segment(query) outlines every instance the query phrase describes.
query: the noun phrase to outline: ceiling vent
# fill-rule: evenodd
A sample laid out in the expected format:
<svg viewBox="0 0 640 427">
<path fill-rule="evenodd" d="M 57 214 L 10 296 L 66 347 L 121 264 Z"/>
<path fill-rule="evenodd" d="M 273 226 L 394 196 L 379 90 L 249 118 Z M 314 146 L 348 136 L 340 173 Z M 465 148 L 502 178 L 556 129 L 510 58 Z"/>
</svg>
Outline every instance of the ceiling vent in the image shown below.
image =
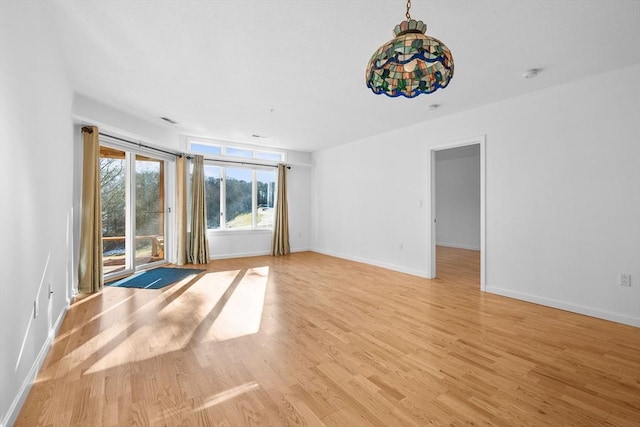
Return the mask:
<svg viewBox="0 0 640 427">
<path fill-rule="evenodd" d="M 177 122 L 169 118 L 165 117 L 161 117 L 161 119 L 171 124 L 177 124 Z"/>
</svg>

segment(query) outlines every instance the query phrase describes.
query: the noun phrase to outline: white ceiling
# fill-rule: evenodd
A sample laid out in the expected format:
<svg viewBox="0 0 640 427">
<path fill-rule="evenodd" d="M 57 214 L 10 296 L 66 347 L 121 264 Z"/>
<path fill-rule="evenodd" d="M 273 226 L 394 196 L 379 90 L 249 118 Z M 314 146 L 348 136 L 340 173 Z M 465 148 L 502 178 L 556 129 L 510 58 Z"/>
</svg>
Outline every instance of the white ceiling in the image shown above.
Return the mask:
<svg viewBox="0 0 640 427">
<path fill-rule="evenodd" d="M 174 119 L 183 133 L 240 142 L 306 151 L 312 151 L 340 144 L 596 74 L 640 63 L 640 0 L 412 0 L 411 17 L 427 23 L 427 34 L 442 40 L 452 51 L 455 62 L 455 75 L 448 88 L 412 99 L 375 96 L 364 85 L 364 69 L 372 53 L 391 37 L 392 28 L 404 19 L 405 0 L 304 0 L 202 1 L 188 0 L 162 1 L 70 1 L 54 0 L 50 2 L 53 29 L 73 88 L 79 93 L 132 114 L 160 124 L 162 116 Z M 522 79 L 524 70 L 541 67 L 544 71 L 535 79 Z M 438 111 L 427 110 L 428 104 L 442 104 Z M 254 138 L 253 133 L 269 138 Z"/>
</svg>

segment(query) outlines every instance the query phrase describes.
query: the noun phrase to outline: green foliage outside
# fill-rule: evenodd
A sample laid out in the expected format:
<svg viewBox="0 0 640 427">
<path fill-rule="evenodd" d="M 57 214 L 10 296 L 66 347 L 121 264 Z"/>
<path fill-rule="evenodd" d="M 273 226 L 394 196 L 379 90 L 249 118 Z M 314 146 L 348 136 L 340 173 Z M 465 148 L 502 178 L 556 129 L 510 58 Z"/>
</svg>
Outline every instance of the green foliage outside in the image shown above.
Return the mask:
<svg viewBox="0 0 640 427">
<path fill-rule="evenodd" d="M 226 213 L 228 220 L 226 224 L 228 228 L 251 228 L 251 218 L 252 202 L 251 198 L 252 188 L 252 183 L 231 178 L 226 180 Z M 207 224 L 208 228 L 220 228 L 220 190 L 221 178 L 207 177 L 205 180 L 205 193 L 207 212 Z M 274 207 L 274 190 L 275 184 L 271 183 L 257 182 L 257 203 L 258 207 Z M 261 213 L 259 212 L 259 222 Z"/>
<path fill-rule="evenodd" d="M 126 227 L 125 176 L 125 163 L 124 159 L 100 158 L 101 186 L 102 222 L 103 237 L 123 237 L 122 240 L 105 241 L 103 249 L 106 252 L 124 252 L 124 239 Z M 159 183 L 159 170 L 154 170 L 150 168 L 146 170 L 139 170 L 136 174 L 136 235 L 161 235 L 165 232 L 160 229 L 162 224 L 160 220 L 164 212 L 159 195 L 160 190 Z M 150 245 L 148 240 L 140 240 L 139 245 Z"/>
</svg>

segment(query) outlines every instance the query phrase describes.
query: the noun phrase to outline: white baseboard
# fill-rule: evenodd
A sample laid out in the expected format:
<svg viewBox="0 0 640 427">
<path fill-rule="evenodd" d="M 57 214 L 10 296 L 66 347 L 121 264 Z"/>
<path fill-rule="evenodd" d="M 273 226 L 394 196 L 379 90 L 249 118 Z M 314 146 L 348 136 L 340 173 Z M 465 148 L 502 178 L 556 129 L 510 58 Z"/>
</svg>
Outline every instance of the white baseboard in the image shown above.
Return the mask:
<svg viewBox="0 0 640 427">
<path fill-rule="evenodd" d="M 428 278 L 426 271 L 408 268 L 389 263 L 383 262 L 378 261 L 360 257 L 352 256 L 331 251 L 328 251 L 316 248 L 312 248 L 311 251 L 319 253 L 326 255 L 344 259 L 356 262 L 359 262 L 395 271 L 415 276 L 424 278 Z"/>
<path fill-rule="evenodd" d="M 30 369 L 19 390 L 4 418 L 0 422 L 0 427 L 5 426 L 10 426 L 14 424 L 21 408 L 24 403 L 42 365 L 50 349 L 57 334 L 59 328 L 68 310 L 68 305 L 61 313 L 50 331 L 47 338 Z"/>
<path fill-rule="evenodd" d="M 270 255 L 270 252 L 259 251 L 261 252 L 251 252 L 235 253 L 223 254 L 211 255 L 211 260 L 229 259 L 236 258 L 242 258 L 260 256 Z"/>
<path fill-rule="evenodd" d="M 480 247 L 473 246 L 469 245 L 464 245 L 448 243 L 444 243 L 436 242 L 436 246 L 440 246 L 453 248 L 470 250 L 479 251 L 480 251 Z"/>
<path fill-rule="evenodd" d="M 304 247 L 306 248 L 291 248 L 291 253 L 302 252 L 307 252 L 312 251 L 312 249 L 308 247 Z"/>
<path fill-rule="evenodd" d="M 211 255 L 211 260 L 216 260 L 237 258 L 241 258 L 261 256 L 266 256 L 272 253 L 269 251 L 259 251 L 257 252 L 251 252 L 235 253 L 223 254 Z M 304 252 L 312 250 L 308 248 L 292 248 L 290 253 L 300 252 Z"/>
<path fill-rule="evenodd" d="M 623 315 L 591 307 L 583 306 L 562 301 L 505 289 L 487 286 L 485 291 L 487 292 L 529 302 L 576 313 L 632 326 L 640 327 L 640 317 L 635 317 Z"/>
</svg>

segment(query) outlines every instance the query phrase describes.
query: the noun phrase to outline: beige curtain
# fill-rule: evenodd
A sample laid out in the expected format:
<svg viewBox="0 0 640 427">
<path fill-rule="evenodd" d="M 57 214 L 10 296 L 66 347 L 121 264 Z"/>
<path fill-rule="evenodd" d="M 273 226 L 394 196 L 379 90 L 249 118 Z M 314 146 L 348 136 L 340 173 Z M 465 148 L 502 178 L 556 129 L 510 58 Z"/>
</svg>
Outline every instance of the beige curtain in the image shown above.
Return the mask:
<svg viewBox="0 0 640 427">
<path fill-rule="evenodd" d="M 274 229 L 271 255 L 276 256 L 290 254 L 289 236 L 288 215 L 288 209 L 286 183 L 286 166 L 279 163 L 278 168 L 277 199 L 275 208 Z"/>
<path fill-rule="evenodd" d="M 187 162 L 185 156 L 177 157 L 176 166 L 176 181 L 177 185 L 176 192 L 177 214 L 177 250 L 176 265 L 184 265 L 187 261 L 187 180 L 186 166 Z"/>
<path fill-rule="evenodd" d="M 99 133 L 97 127 L 82 127 L 83 143 L 83 169 L 81 211 L 81 224 L 79 250 L 79 269 L 78 289 L 79 293 L 94 293 L 100 291 L 103 287 L 102 234 L 100 181 L 99 148 Z"/>
<path fill-rule="evenodd" d="M 206 207 L 205 198 L 204 173 L 204 160 L 202 155 L 195 155 L 193 161 L 192 191 L 191 214 L 190 241 L 189 240 L 188 262 L 195 264 L 205 264 L 209 262 L 209 249 L 207 239 Z"/>
</svg>

